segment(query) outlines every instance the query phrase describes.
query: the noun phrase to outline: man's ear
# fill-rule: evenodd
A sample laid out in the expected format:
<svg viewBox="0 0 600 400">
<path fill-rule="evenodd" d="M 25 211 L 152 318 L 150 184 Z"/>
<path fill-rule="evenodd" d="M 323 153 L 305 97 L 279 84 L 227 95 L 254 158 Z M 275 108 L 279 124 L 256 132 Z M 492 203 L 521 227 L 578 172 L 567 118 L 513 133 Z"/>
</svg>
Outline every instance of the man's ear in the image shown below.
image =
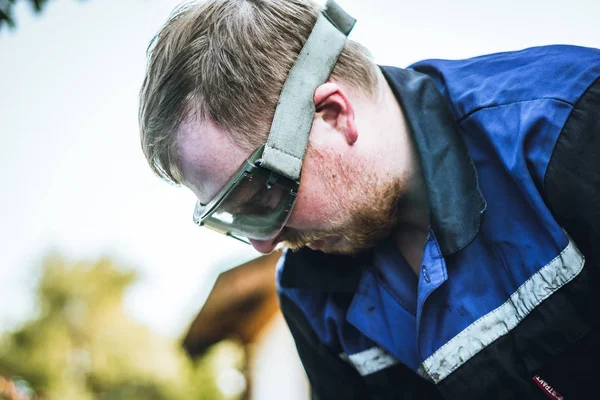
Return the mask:
<svg viewBox="0 0 600 400">
<path fill-rule="evenodd" d="M 316 112 L 316 118 L 321 118 L 333 128 L 343 134 L 347 143 L 351 145 L 355 143 L 358 138 L 358 133 L 355 118 L 354 108 L 343 89 L 338 83 L 329 81 L 317 87 L 314 93 L 314 101 Z"/>
</svg>

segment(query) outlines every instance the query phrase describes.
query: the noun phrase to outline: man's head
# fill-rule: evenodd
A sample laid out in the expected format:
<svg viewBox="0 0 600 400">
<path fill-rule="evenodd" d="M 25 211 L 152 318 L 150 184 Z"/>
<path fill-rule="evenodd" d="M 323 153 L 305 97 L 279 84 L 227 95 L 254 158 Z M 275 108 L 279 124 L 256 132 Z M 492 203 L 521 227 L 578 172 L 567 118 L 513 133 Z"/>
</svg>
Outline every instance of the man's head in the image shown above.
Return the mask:
<svg viewBox="0 0 600 400">
<path fill-rule="evenodd" d="M 172 16 L 151 45 L 148 71 L 141 93 L 140 119 L 142 146 L 149 163 L 157 174 L 173 182 L 185 184 L 205 203 L 212 199 L 249 155 L 266 141 L 281 89 L 289 71 L 312 30 L 321 7 L 309 1 L 295 0 L 211 0 L 181 8 Z M 296 206 L 286 226 L 274 241 L 252 241 L 256 249 L 269 252 L 277 241 L 285 240 L 293 248 L 309 243 L 325 251 L 352 252 L 368 246 L 391 229 L 396 220 L 396 204 L 411 177 L 398 164 L 384 165 L 381 160 L 389 158 L 390 143 L 394 149 L 398 144 L 389 133 L 382 134 L 381 130 L 402 125 L 402 121 L 388 121 L 377 118 L 392 110 L 382 99 L 388 94 L 381 86 L 383 79 L 364 48 L 348 40 L 328 81 L 317 88 L 314 94 L 316 113 L 309 139 Z M 406 162 L 412 156 L 406 151 L 402 158 Z"/>
</svg>

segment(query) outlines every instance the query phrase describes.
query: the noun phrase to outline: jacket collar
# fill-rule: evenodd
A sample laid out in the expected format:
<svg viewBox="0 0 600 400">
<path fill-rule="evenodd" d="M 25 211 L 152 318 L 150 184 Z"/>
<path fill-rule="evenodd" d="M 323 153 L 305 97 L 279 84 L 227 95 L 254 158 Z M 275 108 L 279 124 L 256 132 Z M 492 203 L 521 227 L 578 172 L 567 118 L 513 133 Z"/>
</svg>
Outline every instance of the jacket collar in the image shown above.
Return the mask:
<svg viewBox="0 0 600 400">
<path fill-rule="evenodd" d="M 465 140 L 447 102 L 443 97 L 429 76 L 412 70 L 389 67 L 381 67 L 382 72 L 403 110 L 421 162 L 422 170 L 428 191 L 431 214 L 431 225 L 436 235 L 440 249 L 445 256 L 455 253 L 468 245 L 475 237 L 479 230 L 481 217 L 486 207 L 486 202 L 479 189 L 475 167 L 469 155 Z M 295 288 L 312 288 L 327 291 L 355 291 L 363 268 L 368 262 L 371 250 L 357 256 L 345 256 L 329 255 L 306 248 L 294 253 L 286 252 L 280 278 L 280 286 Z"/>
</svg>

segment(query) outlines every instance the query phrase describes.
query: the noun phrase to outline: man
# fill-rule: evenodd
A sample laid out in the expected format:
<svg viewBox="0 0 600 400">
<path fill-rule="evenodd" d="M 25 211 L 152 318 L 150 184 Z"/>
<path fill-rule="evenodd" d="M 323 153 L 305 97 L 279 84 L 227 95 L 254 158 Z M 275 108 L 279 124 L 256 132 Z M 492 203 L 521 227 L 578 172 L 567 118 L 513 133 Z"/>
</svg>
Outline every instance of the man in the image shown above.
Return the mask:
<svg viewBox="0 0 600 400">
<path fill-rule="evenodd" d="M 597 297 L 600 222 L 600 50 L 568 46 L 548 46 L 460 61 L 425 60 L 406 69 L 375 66 L 364 47 L 345 39 L 354 21 L 330 1 L 325 11 L 308 0 L 212 0 L 177 10 L 150 46 L 148 71 L 141 93 L 140 119 L 142 146 L 151 167 L 162 177 L 190 188 L 199 199 L 194 215 L 196 222 L 249 243 L 265 254 L 281 244 L 290 249 L 281 259 L 277 280 L 282 308 L 317 399 L 494 399 L 593 398 L 599 355 Z"/>
</svg>

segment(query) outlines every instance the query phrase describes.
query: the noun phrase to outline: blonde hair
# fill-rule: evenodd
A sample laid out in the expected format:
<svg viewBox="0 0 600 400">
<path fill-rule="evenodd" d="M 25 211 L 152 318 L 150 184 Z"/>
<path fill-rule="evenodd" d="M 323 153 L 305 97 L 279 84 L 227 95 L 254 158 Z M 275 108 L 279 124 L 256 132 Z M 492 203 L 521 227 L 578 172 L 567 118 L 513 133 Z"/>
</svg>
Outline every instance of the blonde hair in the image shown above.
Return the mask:
<svg viewBox="0 0 600 400">
<path fill-rule="evenodd" d="M 142 149 L 153 171 L 162 178 L 177 184 L 183 179 L 178 163 L 176 132 L 181 122 L 192 116 L 210 120 L 217 126 L 227 131 L 238 145 L 248 150 L 253 150 L 266 142 L 271 122 L 281 89 L 290 69 L 311 32 L 322 7 L 310 0 L 209 0 L 204 2 L 188 4 L 176 9 L 165 25 L 150 43 L 146 76 L 140 92 L 139 120 Z M 373 94 L 377 79 L 375 66 L 367 50 L 349 39 L 332 73 L 332 77 L 348 83 L 369 96 Z"/>
</svg>

